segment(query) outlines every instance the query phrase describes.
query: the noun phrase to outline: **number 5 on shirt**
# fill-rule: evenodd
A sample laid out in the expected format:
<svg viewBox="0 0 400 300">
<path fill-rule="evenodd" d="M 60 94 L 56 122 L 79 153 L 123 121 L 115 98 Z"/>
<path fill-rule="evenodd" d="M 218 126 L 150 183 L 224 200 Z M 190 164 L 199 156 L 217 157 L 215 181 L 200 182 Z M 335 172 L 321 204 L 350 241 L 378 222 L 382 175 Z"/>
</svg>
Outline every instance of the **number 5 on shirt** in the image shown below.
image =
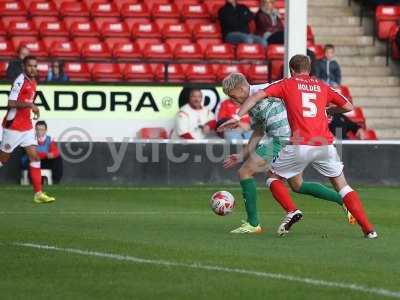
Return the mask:
<svg viewBox="0 0 400 300">
<path fill-rule="evenodd" d="M 317 95 L 314 93 L 302 93 L 302 99 L 303 113 L 303 117 L 311 118 L 316 117 L 317 113 L 317 107 L 315 103 L 312 101 L 315 101 Z"/>
</svg>

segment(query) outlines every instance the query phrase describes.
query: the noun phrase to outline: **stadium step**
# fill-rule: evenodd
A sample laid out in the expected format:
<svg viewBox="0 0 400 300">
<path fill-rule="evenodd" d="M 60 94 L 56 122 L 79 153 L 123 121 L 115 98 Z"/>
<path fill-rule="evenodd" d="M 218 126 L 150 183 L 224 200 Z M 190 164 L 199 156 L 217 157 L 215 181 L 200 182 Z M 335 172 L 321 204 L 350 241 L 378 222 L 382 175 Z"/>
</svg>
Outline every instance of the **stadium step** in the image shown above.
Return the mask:
<svg viewBox="0 0 400 300">
<path fill-rule="evenodd" d="M 350 90 L 353 97 L 360 96 L 376 96 L 377 98 L 384 97 L 393 97 L 400 96 L 400 87 L 373 87 L 365 86 L 361 87 L 355 86 L 354 87 L 350 87 Z M 379 99 L 376 100 L 379 101 Z"/>
<path fill-rule="evenodd" d="M 369 109 L 374 108 L 379 108 L 383 107 L 387 108 L 394 107 L 400 107 L 400 98 L 396 97 L 384 97 L 386 98 L 380 97 L 353 97 L 353 103 L 357 106 L 358 106 Z M 399 122 L 400 124 L 400 120 L 399 118 Z"/>
<path fill-rule="evenodd" d="M 399 119 L 400 117 L 400 107 L 396 108 L 392 108 L 390 109 L 384 108 L 380 108 L 368 109 L 364 110 L 364 114 L 368 121 L 370 117 L 371 118 L 395 118 Z"/>
<path fill-rule="evenodd" d="M 375 130 L 377 134 L 378 139 L 385 139 L 394 140 L 392 139 L 399 140 L 400 138 L 400 129 L 395 128 L 392 128 L 388 129 L 379 129 Z"/>
<path fill-rule="evenodd" d="M 309 5 L 312 6 L 319 6 L 317 7 L 323 6 L 328 7 L 343 6 L 347 6 L 348 4 L 348 0 L 332 0 L 328 1 L 324 0 L 308 0 Z"/>
<path fill-rule="evenodd" d="M 322 44 L 329 44 L 327 43 L 333 44 L 336 46 L 357 46 L 355 45 L 362 46 L 372 46 L 373 44 L 373 37 L 364 35 L 365 36 L 346 36 L 325 35 L 321 36 L 315 36 L 315 39 L 317 43 Z"/>
<path fill-rule="evenodd" d="M 312 28 L 315 35 L 319 35 L 324 36 L 322 35 L 337 36 L 341 36 L 345 35 L 350 36 L 361 36 L 364 34 L 364 30 L 362 27 L 358 26 L 345 26 L 341 27 L 335 26 L 337 27 L 327 26 L 315 26 Z"/>
<path fill-rule="evenodd" d="M 328 25 L 333 27 L 336 26 L 359 26 L 360 22 L 360 18 L 355 16 L 344 16 L 326 19 L 328 18 L 316 15 L 314 16 L 309 16 L 308 19 L 308 24 L 312 26 L 328 26 Z"/>
<path fill-rule="evenodd" d="M 369 128 L 378 129 L 390 129 L 396 127 L 400 128 L 400 119 L 398 118 L 385 118 L 375 117 L 371 117 L 366 120 L 367 125 Z"/>
<path fill-rule="evenodd" d="M 344 16 L 349 16 L 347 17 L 353 16 L 353 13 L 351 9 L 352 8 L 339 6 L 332 7 L 328 7 L 324 6 L 309 6 L 308 12 L 309 16 L 327 16 L 331 17 Z"/>
<path fill-rule="evenodd" d="M 344 85 L 353 86 L 367 86 L 365 85 L 374 86 L 398 86 L 400 83 L 400 78 L 393 76 L 345 76 L 343 79 L 343 83 Z M 370 75 L 375 75 L 373 74 L 367 74 Z"/>
<path fill-rule="evenodd" d="M 389 76 L 391 73 L 391 69 L 383 66 L 369 67 L 371 66 L 341 66 L 342 75 L 343 79 L 346 76 L 358 76 L 361 74 L 370 74 L 376 76 Z"/>
<path fill-rule="evenodd" d="M 386 51 L 386 47 L 382 44 L 377 44 L 374 46 L 336 46 L 335 48 L 335 52 L 337 56 L 358 56 L 356 55 L 364 56 L 385 55 Z"/>
<path fill-rule="evenodd" d="M 386 57 L 382 56 L 337 56 L 336 58 L 340 65 L 341 66 L 385 66 L 386 61 Z"/>
</svg>

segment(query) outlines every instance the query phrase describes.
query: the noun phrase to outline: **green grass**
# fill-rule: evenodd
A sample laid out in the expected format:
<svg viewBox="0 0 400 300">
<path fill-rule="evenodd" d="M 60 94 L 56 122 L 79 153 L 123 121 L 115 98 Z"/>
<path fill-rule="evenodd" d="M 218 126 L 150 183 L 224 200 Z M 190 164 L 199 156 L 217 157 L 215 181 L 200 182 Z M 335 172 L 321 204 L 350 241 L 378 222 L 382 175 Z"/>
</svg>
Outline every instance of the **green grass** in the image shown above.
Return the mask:
<svg viewBox="0 0 400 300">
<path fill-rule="evenodd" d="M 17 246 L 15 242 L 22 242 L 92 251 L 189 264 L 196 263 L 205 265 L 281 274 L 327 281 L 348 283 L 400 292 L 400 232 L 399 228 L 400 188 L 363 188 L 359 190 L 366 209 L 380 236 L 379 240 L 364 240 L 358 226 L 347 225 L 343 212 L 337 205 L 312 198 L 295 196 L 296 201 L 305 214 L 303 221 L 295 226 L 290 235 L 284 238 L 277 237 L 275 232 L 283 213 L 266 189 L 260 191 L 259 210 L 265 233 L 261 235 L 233 235 L 228 233 L 245 216 L 239 189 L 229 189 L 236 197 L 237 205 L 232 215 L 219 218 L 208 209 L 208 198 L 217 188 L 202 187 L 167 189 L 158 188 L 128 189 L 111 189 L 75 187 L 50 188 L 49 193 L 57 197 L 57 202 L 50 205 L 34 205 L 30 189 L 2 186 L 0 192 L 0 299 L 260 299 L 391 299 L 375 294 L 336 287 L 316 286 L 304 283 L 237 273 L 121 261 L 114 259 Z"/>
</svg>

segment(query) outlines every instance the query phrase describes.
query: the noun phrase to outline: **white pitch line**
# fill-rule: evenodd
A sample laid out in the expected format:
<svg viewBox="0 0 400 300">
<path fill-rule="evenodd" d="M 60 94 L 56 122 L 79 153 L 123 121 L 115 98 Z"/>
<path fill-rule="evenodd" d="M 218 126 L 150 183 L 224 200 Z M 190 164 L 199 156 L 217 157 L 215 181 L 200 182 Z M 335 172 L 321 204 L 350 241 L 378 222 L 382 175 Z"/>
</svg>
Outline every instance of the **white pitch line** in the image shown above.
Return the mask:
<svg viewBox="0 0 400 300">
<path fill-rule="evenodd" d="M 304 277 L 300 277 L 277 273 L 266 272 L 218 266 L 206 265 L 196 262 L 191 264 L 162 260 L 155 260 L 131 256 L 100 252 L 69 248 L 64 248 L 53 246 L 19 242 L 12 245 L 30 248 L 76 254 L 80 255 L 111 259 L 121 261 L 126 261 L 139 264 L 148 264 L 166 267 L 172 267 L 212 271 L 217 271 L 227 273 L 233 273 L 253 276 L 258 277 L 274 279 L 300 283 L 321 287 L 342 289 L 349 290 L 400 299 L 400 291 L 393 291 L 381 288 L 369 287 L 357 284 L 346 283 L 322 280 Z"/>
</svg>

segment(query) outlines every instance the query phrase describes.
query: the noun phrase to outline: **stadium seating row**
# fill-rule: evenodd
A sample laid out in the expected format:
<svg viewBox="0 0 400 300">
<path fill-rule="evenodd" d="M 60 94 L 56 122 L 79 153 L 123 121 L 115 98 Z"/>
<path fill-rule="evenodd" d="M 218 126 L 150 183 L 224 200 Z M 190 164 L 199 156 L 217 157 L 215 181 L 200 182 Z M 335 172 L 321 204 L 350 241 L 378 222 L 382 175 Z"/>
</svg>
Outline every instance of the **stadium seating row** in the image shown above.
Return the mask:
<svg viewBox="0 0 400 300">
<path fill-rule="evenodd" d="M 282 59 L 284 54 L 284 47 L 281 45 L 269 45 L 266 49 L 260 45 L 241 44 L 236 47 L 230 44 L 223 44 L 221 40 L 198 40 L 198 43 L 193 43 L 188 39 L 170 39 L 165 42 L 155 39 L 142 39 L 132 43 L 129 39 L 119 38 L 111 38 L 102 43 L 96 39 L 86 38 L 78 39 L 73 42 L 64 40 L 51 39 L 42 41 L 15 38 L 11 41 L 0 41 L 0 56 L 4 58 L 15 56 L 16 50 L 19 46 L 23 45 L 29 48 L 32 54 L 42 58 L 48 56 L 61 59 L 82 58 L 89 60 L 108 60 L 112 58 L 125 60 L 130 59 L 138 59 L 142 58 L 149 59 L 175 60 L 183 59 L 200 60 L 204 59 L 239 60 L 253 60 Z"/>
<path fill-rule="evenodd" d="M 0 2 L 0 14 L 4 16 L 16 16 L 20 15 L 41 16 L 59 16 L 64 17 L 69 16 L 106 17 L 136 17 L 171 18 L 180 18 L 184 19 L 197 18 L 207 18 L 211 19 L 216 17 L 218 10 L 224 3 L 224 1 L 207 1 L 203 3 L 195 1 L 177 1 L 170 3 L 167 1 L 151 1 L 139 2 L 134 0 L 109 2 L 105 1 L 81 1 L 83 2 L 66 0 L 64 1 L 14 1 L 8 2 L 4 1 Z M 244 1 L 253 12 L 257 12 L 259 7 L 259 1 Z M 277 1 L 276 5 L 282 15 L 284 15 L 284 1 Z"/>
<path fill-rule="evenodd" d="M 165 82 L 165 65 L 161 63 L 96 63 L 66 62 L 64 69 L 65 73 L 69 76 L 72 81 L 88 81 L 92 80 L 102 82 L 115 82 L 119 81 L 140 82 L 152 82 L 156 81 Z M 168 82 L 191 82 L 214 83 L 221 80 L 231 72 L 241 72 L 247 75 L 250 81 L 254 83 L 265 82 L 269 75 L 269 66 L 264 64 L 259 64 L 244 65 L 238 64 L 234 65 L 228 64 L 169 64 L 168 69 Z M 39 62 L 38 66 L 39 72 L 39 78 L 45 79 L 50 66 L 48 62 Z M 7 66 L 7 62 L 0 62 L 0 76 L 4 77 Z"/>
</svg>

